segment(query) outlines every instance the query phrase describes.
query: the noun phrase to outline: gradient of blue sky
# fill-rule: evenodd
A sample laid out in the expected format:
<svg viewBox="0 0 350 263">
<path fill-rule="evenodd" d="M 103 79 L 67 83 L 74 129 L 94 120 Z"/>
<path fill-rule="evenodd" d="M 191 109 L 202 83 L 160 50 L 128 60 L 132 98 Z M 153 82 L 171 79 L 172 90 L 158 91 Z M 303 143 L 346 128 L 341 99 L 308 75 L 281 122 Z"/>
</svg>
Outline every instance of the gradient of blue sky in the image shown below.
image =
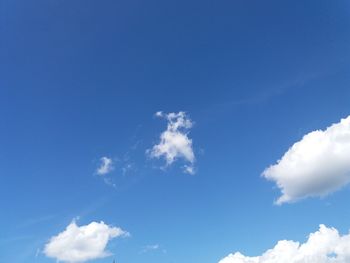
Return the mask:
<svg viewBox="0 0 350 263">
<path fill-rule="evenodd" d="M 150 262 L 155 263 L 215 263 L 230 252 L 238 250 L 251 255 L 260 254 L 278 240 L 287 238 L 301 241 L 321 223 L 333 226 L 344 232 L 350 228 L 350 210 L 346 209 L 350 195 L 348 187 L 324 199 L 310 199 L 292 205 L 276 206 L 272 204 L 279 194 L 272 184 L 260 177 L 261 172 L 280 157 L 293 142 L 309 131 L 324 128 L 349 114 L 350 84 L 350 3 L 346 1 L 161 1 L 114 1 L 0 0 L 0 208 L 0 262 L 55 262 L 39 252 L 50 237 L 62 231 L 74 218 L 79 217 L 79 225 L 95 220 L 121 227 L 131 233 L 131 237 L 112 241 L 109 247 L 120 263 Z M 197 158 L 197 172 L 194 176 L 182 174 L 179 163 L 164 171 L 154 168 L 158 163 L 148 159 L 144 154 L 156 141 L 166 122 L 152 117 L 159 110 L 166 112 L 186 111 L 195 123 L 191 133 Z M 100 156 L 108 156 L 118 159 L 113 177 L 117 185 L 116 189 L 105 184 L 95 173 Z M 136 168 L 123 176 L 120 167 L 130 162 Z M 146 246 L 155 244 L 166 249 L 140 253 Z M 111 262 L 112 257 L 95 261 Z"/>
</svg>

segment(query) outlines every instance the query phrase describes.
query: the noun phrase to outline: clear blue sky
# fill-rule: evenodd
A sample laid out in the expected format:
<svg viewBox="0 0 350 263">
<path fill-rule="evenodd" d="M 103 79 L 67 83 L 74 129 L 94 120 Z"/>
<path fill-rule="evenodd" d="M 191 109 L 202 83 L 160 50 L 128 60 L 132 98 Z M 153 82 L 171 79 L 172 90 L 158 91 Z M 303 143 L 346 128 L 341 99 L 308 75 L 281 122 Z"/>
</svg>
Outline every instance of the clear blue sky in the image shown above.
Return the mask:
<svg viewBox="0 0 350 263">
<path fill-rule="evenodd" d="M 56 262 L 40 252 L 49 238 L 61 232 L 77 216 L 79 226 L 100 220 L 131 232 L 131 237 L 111 240 L 108 247 L 119 263 L 212 263 L 232 252 L 238 250 L 250 255 L 260 254 L 281 239 L 304 240 L 307 234 L 317 229 L 320 223 L 335 227 L 345 233 L 350 227 L 349 186 L 323 199 L 315 198 L 280 206 L 272 204 L 279 194 L 275 185 L 260 177 L 263 170 L 278 159 L 295 142 L 308 132 L 326 127 L 350 114 L 350 1 L 282 1 L 278 0 L 234 1 L 166 1 L 154 0 L 144 1 L 40 0 L 36 1 L 0 0 L 0 208 L 0 262 Z M 194 123 L 190 133 L 196 158 L 196 175 L 182 174 L 181 162 L 176 162 L 164 171 L 156 167 L 163 162 L 149 159 L 145 152 L 157 142 L 167 122 L 153 117 L 156 111 L 171 112 L 186 111 Z M 103 155 L 116 159 L 115 170 L 109 175 L 117 187 L 108 186 L 95 172 Z M 166 253 L 159 249 L 142 254 L 143 247 L 157 243 Z M 134 168 L 124 175 L 121 167 L 131 162 Z M 108 257 L 94 262 L 109 263 L 114 257 Z"/>
</svg>

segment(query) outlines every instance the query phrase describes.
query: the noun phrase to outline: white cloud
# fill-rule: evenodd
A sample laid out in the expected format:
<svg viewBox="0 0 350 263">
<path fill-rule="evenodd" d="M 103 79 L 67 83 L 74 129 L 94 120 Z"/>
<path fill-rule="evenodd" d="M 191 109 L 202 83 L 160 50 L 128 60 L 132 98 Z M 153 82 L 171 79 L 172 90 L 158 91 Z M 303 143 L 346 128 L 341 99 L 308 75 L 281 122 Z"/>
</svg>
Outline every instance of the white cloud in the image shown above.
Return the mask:
<svg viewBox="0 0 350 263">
<path fill-rule="evenodd" d="M 77 226 L 76 222 L 74 221 L 69 224 L 65 230 L 57 235 L 52 237 L 46 245 L 45 244 L 44 252 L 47 257 L 55 258 L 59 261 L 68 262 L 84 262 L 90 260 L 101 258 L 111 255 L 108 251 L 105 250 L 109 241 L 114 238 L 129 235 L 129 233 L 124 231 L 120 228 L 107 225 L 103 222 L 91 222 L 90 224 L 82 226 Z"/>
<path fill-rule="evenodd" d="M 158 250 L 160 247 L 158 244 L 154 244 L 152 245 L 148 245 L 144 247 L 141 251 L 141 253 L 146 253 L 150 251 Z"/>
<path fill-rule="evenodd" d="M 113 160 L 107 157 L 103 157 L 101 158 L 100 159 L 101 163 L 96 172 L 99 175 L 104 175 L 110 173 L 114 168 L 113 164 Z"/>
<path fill-rule="evenodd" d="M 184 172 L 192 175 L 195 174 L 196 170 L 195 172 L 195 169 L 193 165 L 184 165 L 183 169 L 184 167 Z"/>
<path fill-rule="evenodd" d="M 267 179 L 275 182 L 282 192 L 282 196 L 276 201 L 277 205 L 287 202 L 292 202 L 303 198 L 315 196 L 324 196 L 337 190 L 346 185 L 350 182 L 350 115 L 345 119 L 343 119 L 338 123 L 332 125 L 325 130 L 316 130 L 305 135 L 300 141 L 295 143 L 283 156 L 276 164 L 271 166 L 264 171 L 262 175 Z"/>
<path fill-rule="evenodd" d="M 195 157 L 192 144 L 192 139 L 188 138 L 188 133 L 193 124 L 190 118 L 183 112 L 165 114 L 159 111 L 154 115 L 164 118 L 168 121 L 167 128 L 160 136 L 160 142 L 151 149 L 147 151 L 149 155 L 153 158 L 165 158 L 167 165 L 171 165 L 176 159 L 181 158 L 188 162 L 190 164 L 184 166 L 184 171 L 193 175 L 194 171 L 194 167 Z"/>
<path fill-rule="evenodd" d="M 122 160 L 123 164 L 121 166 L 121 172 L 123 176 L 125 176 L 131 173 L 136 171 L 137 169 L 136 165 L 134 164 L 136 163 L 131 162 L 128 160 Z"/>
<path fill-rule="evenodd" d="M 219 263 L 346 263 L 350 262 L 350 234 L 341 236 L 335 228 L 328 228 L 321 224 L 319 230 L 310 234 L 308 239 L 305 243 L 301 244 L 298 242 L 283 240 L 278 242 L 274 248 L 268 250 L 260 256 L 252 257 L 245 256 L 238 252 L 230 255 L 219 261 Z"/>
</svg>

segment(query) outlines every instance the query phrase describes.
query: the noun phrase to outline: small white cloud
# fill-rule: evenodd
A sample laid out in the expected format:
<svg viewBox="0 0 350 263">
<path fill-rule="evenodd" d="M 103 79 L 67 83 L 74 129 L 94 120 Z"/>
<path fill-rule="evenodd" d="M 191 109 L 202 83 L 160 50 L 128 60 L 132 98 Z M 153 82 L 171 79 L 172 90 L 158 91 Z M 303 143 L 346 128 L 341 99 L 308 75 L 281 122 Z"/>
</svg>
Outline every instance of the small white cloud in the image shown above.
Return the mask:
<svg viewBox="0 0 350 263">
<path fill-rule="evenodd" d="M 162 117 L 163 116 L 163 112 L 161 111 L 159 111 L 155 113 L 155 116 L 158 117 Z"/>
<path fill-rule="evenodd" d="M 160 249 L 160 246 L 157 244 L 152 244 L 154 245 L 150 245 L 144 246 L 144 247 L 141 251 L 141 253 L 147 253 L 147 252 L 156 250 Z"/>
<path fill-rule="evenodd" d="M 329 228 L 321 224 L 319 230 L 310 234 L 308 239 L 305 243 L 301 244 L 297 242 L 285 240 L 279 241 L 274 248 L 268 250 L 260 256 L 253 257 L 245 256 L 238 252 L 231 254 L 219 261 L 219 263 L 346 263 L 350 262 L 350 234 L 341 236 L 335 228 Z"/>
<path fill-rule="evenodd" d="M 195 174 L 196 170 L 195 172 L 195 169 L 193 165 L 186 165 L 182 168 L 184 168 L 184 172 L 192 175 Z"/>
<path fill-rule="evenodd" d="M 166 161 L 166 165 L 171 165 L 176 159 L 181 158 L 188 162 L 190 164 L 185 166 L 185 172 L 191 173 L 195 172 L 193 166 L 195 161 L 195 157 L 192 144 L 192 140 L 188 136 L 189 131 L 193 124 L 190 118 L 188 118 L 185 112 L 182 112 L 165 114 L 161 112 L 157 112 L 155 115 L 158 117 L 163 117 L 168 121 L 167 128 L 160 136 L 160 142 L 151 149 L 146 152 L 153 158 L 159 158 L 163 157 Z"/>
<path fill-rule="evenodd" d="M 56 260 L 70 263 L 79 262 L 84 262 L 95 259 L 106 257 L 111 255 L 111 253 L 105 250 L 108 243 L 113 238 L 125 236 L 129 236 L 129 233 L 120 228 L 107 225 L 103 222 L 91 222 L 90 224 L 82 226 L 78 226 L 74 220 L 73 222 L 69 224 L 65 230 L 57 235 L 52 237 L 46 245 L 45 244 L 44 252 L 47 257 L 55 258 Z"/>
<path fill-rule="evenodd" d="M 103 158 L 100 158 L 101 163 L 96 172 L 99 175 L 104 175 L 109 173 L 114 170 L 113 161 L 111 158 L 105 157 L 101 157 Z"/>
<path fill-rule="evenodd" d="M 350 115 L 345 119 L 343 119 L 338 123 L 332 125 L 325 130 L 316 130 L 305 135 L 300 141 L 295 143 L 283 156 L 276 164 L 271 166 L 264 171 L 262 175 L 267 179 L 275 182 L 281 190 L 282 196 L 275 202 L 278 204 L 295 201 L 307 197 L 324 196 L 341 188 L 350 182 Z"/>
</svg>

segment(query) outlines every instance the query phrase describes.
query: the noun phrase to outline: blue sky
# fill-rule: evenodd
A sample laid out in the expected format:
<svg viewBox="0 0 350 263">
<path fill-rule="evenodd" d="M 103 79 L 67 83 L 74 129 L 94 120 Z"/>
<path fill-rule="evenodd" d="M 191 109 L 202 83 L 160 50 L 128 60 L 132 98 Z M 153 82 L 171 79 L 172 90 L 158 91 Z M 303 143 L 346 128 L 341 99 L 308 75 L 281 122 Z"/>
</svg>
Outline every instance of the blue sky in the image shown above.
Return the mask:
<svg viewBox="0 0 350 263">
<path fill-rule="evenodd" d="M 350 3 L 346 1 L 154 1 L 80 1 L 46 1 L 0 0 L 0 171 L 1 176 L 0 193 L 0 262 L 56 262 L 42 251 L 50 238 L 59 234 L 75 219 L 78 226 L 101 221 L 129 232 L 131 236 L 109 240 L 107 248 L 114 256 L 98 259 L 93 262 L 111 262 L 114 258 L 121 263 L 151 262 L 156 263 L 214 263 L 235 250 L 250 255 L 259 255 L 282 239 L 305 241 L 308 234 L 317 230 L 320 223 L 334 227 L 344 234 L 350 229 L 349 185 L 325 197 L 310 198 L 290 204 L 274 205 L 281 192 L 275 184 L 264 179 L 261 174 L 307 133 L 327 127 L 350 115 Z M 146 151 L 159 143 L 159 137 L 166 128 L 167 119 L 154 116 L 159 110 L 165 114 L 184 111 L 194 124 L 186 133 L 193 143 L 195 175 L 182 172 L 187 158 L 180 158 L 166 167 L 164 158 L 152 158 Z M 96 174 L 102 157 L 112 158 L 115 170 L 103 176 Z M 144 249 L 157 245 L 158 249 Z"/>
</svg>

